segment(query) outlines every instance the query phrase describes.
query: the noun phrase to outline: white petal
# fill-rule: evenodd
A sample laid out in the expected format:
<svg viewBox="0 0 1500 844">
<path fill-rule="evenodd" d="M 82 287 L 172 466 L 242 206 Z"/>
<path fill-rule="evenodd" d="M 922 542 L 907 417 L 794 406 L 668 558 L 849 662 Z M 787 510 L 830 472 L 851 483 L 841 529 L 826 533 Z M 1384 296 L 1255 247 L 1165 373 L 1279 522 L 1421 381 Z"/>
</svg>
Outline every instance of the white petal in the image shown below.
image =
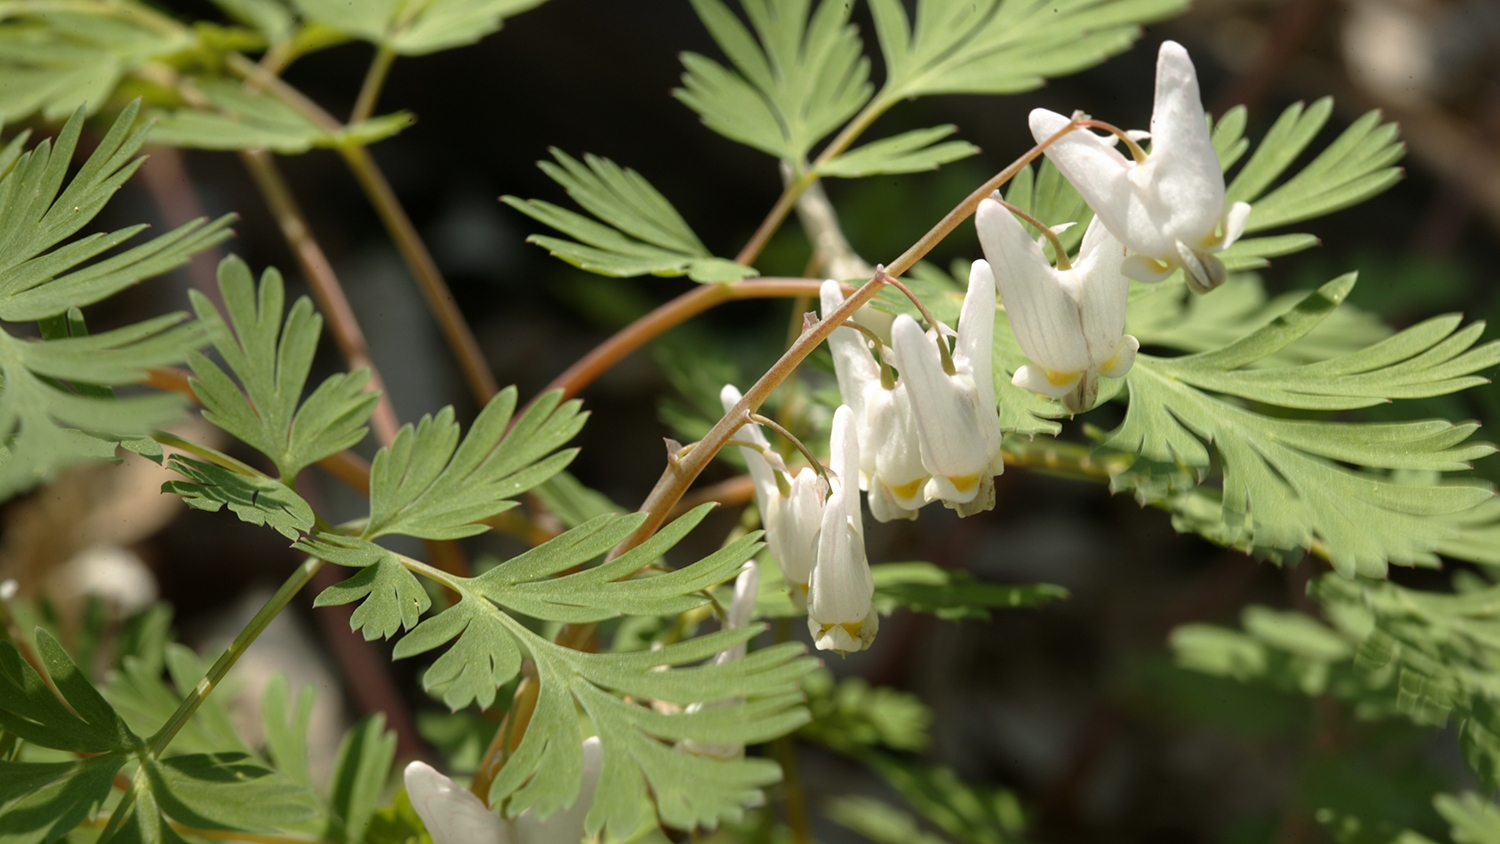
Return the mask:
<svg viewBox="0 0 1500 844">
<path fill-rule="evenodd" d="M 1177 261 L 1167 264 L 1141 254 L 1131 254 L 1126 257 L 1120 267 L 1122 274 L 1131 279 L 1145 283 L 1157 283 L 1171 276 L 1177 267 Z"/>
<path fill-rule="evenodd" d="M 876 510 L 876 501 L 888 497 L 904 511 L 915 511 L 926 503 L 921 491 L 930 474 L 922 463 L 918 428 L 905 379 L 896 384 L 894 389 L 871 391 L 868 410 L 870 421 L 870 440 L 874 449 L 874 480 L 870 486 L 871 511 L 879 521 L 890 521 Z M 892 515 L 897 518 L 911 518 L 905 513 Z"/>
<path fill-rule="evenodd" d="M 1224 238 L 1219 248 L 1226 249 L 1238 240 L 1243 234 L 1251 212 L 1251 206 L 1244 202 L 1234 202 L 1225 214 L 1224 227 Z"/>
<path fill-rule="evenodd" d="M 412 761 L 405 770 L 404 780 L 411 803 L 429 832 L 435 844 L 510 844 L 505 822 L 496 814 L 488 810 L 480 799 L 425 763 Z"/>
<path fill-rule="evenodd" d="M 1167 41 L 1161 45 L 1158 59 L 1155 98 L 1151 123 L 1153 142 L 1151 157 L 1154 167 L 1152 188 L 1158 205 L 1167 210 L 1170 220 L 1164 224 L 1164 233 L 1197 249 L 1206 248 L 1224 212 L 1225 192 L 1223 175 L 1207 126 L 1195 70 L 1186 50 L 1177 42 Z M 1151 253 L 1153 258 L 1165 258 L 1165 254 Z"/>
<path fill-rule="evenodd" d="M 843 403 L 852 409 L 856 423 L 863 427 L 866 418 L 865 391 L 872 386 L 878 386 L 880 378 L 879 366 L 869 349 L 865 337 L 853 328 L 841 327 L 834 330 L 828 340 Z M 821 313 L 825 319 L 845 301 L 839 282 L 828 280 L 820 288 Z"/>
<path fill-rule="evenodd" d="M 810 587 L 808 609 L 809 619 L 823 625 L 858 625 L 868 613 L 873 595 L 873 581 L 866 559 L 862 536 L 855 523 L 835 512 L 834 503 L 842 505 L 845 495 L 858 496 L 857 489 L 841 489 L 830 497 L 830 507 L 825 513 L 823 529 L 820 536 L 818 560 Z"/>
<path fill-rule="evenodd" d="M 741 628 L 751 621 L 757 598 L 759 581 L 758 565 L 752 560 L 745 563 L 735 582 L 733 595 L 726 622 L 727 628 Z"/>
<path fill-rule="evenodd" d="M 1082 371 L 1067 373 L 1054 373 L 1050 378 L 1044 368 L 1033 365 L 1025 365 L 1016 371 L 1012 379 L 1014 385 L 1045 396 L 1060 398 L 1073 390 L 1082 376 Z"/>
<path fill-rule="evenodd" d="M 949 376 L 943 370 L 935 344 L 910 317 L 901 314 L 893 324 L 893 345 L 903 380 L 907 386 L 916 418 L 923 462 L 929 473 L 951 480 L 957 489 L 977 489 L 978 479 L 989 467 L 992 456 L 987 447 L 988 437 L 980 426 L 976 389 L 968 375 Z"/>
<path fill-rule="evenodd" d="M 1140 216 L 1139 201 L 1129 173 L 1137 166 L 1120 153 L 1113 144 L 1087 130 L 1081 129 L 1069 133 L 1047 149 L 1046 154 L 1111 231 L 1133 248 L 1137 248 L 1128 238 L 1134 216 Z M 1035 109 L 1030 114 L 1029 123 L 1034 138 L 1039 143 L 1066 126 L 1070 118 L 1044 109 Z"/>
<path fill-rule="evenodd" d="M 901 505 L 886 484 L 878 481 L 871 486 L 866 499 L 872 516 L 879 522 L 886 523 L 897 520 L 914 520 L 918 518 L 919 510 L 906 508 Z M 926 475 L 918 483 L 925 488 Z M 923 491 L 919 487 L 918 494 Z"/>
<path fill-rule="evenodd" d="M 862 527 L 860 516 L 858 489 L 854 482 L 860 461 L 859 442 L 856 434 L 855 415 L 847 405 L 842 405 L 835 412 L 831 430 L 829 467 L 833 474 L 842 481 L 846 493 L 842 500 L 843 514 L 855 527 L 862 537 Z M 831 495 L 825 511 L 836 510 Z M 828 524 L 828 517 L 825 512 L 824 527 Z"/>
<path fill-rule="evenodd" d="M 804 586 L 810 581 L 817 551 L 817 544 L 824 508 L 822 481 L 811 467 L 803 467 L 791 481 L 791 492 L 785 498 L 778 496 L 778 502 L 765 517 L 768 544 L 789 585 Z"/>
<path fill-rule="evenodd" d="M 1082 369 L 1088 365 L 1088 351 L 1078 332 L 1078 304 L 1059 282 L 1059 274 L 1047 261 L 1040 248 L 1030 240 L 1020 223 L 1008 210 L 991 200 L 984 200 L 977 211 L 976 223 L 980 241 L 996 282 L 1012 329 L 1022 350 L 1031 361 L 1054 370 Z"/>
<path fill-rule="evenodd" d="M 956 342 L 953 352 L 955 362 L 961 365 L 967 364 L 973 375 L 982 405 L 994 405 L 993 364 L 993 331 L 996 307 L 996 282 L 990 265 L 984 259 L 972 262 L 968 286 L 960 315 Z"/>
<path fill-rule="evenodd" d="M 1088 353 L 1088 365 L 1099 365 L 1113 354 L 1124 330 L 1129 286 L 1128 279 L 1119 271 L 1126 254 L 1124 247 L 1112 237 L 1097 219 L 1090 224 L 1078 262 L 1071 272 L 1077 282 L 1081 331 Z"/>
<path fill-rule="evenodd" d="M 1127 374 L 1133 365 L 1139 348 L 1139 341 L 1133 335 L 1123 335 L 1111 357 L 1101 363 L 1099 373 L 1107 377 L 1116 378 L 1122 377 Z"/>
<path fill-rule="evenodd" d="M 585 823 L 597 786 L 603 763 L 602 745 L 598 737 L 592 737 L 582 742 L 583 770 L 578 796 L 570 806 L 557 812 L 545 820 L 538 820 L 529 809 L 515 819 L 516 844 L 579 844 L 585 834 Z"/>
</svg>

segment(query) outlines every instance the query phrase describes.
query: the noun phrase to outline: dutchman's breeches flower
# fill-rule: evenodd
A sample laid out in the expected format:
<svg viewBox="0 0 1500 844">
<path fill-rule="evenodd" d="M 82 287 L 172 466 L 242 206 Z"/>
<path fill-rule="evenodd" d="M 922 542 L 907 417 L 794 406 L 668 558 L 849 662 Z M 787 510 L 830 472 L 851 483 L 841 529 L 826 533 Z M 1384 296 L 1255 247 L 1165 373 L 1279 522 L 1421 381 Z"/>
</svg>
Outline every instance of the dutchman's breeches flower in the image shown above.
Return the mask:
<svg viewBox="0 0 1500 844">
<path fill-rule="evenodd" d="M 905 383 L 883 378 L 881 368 L 868 346 L 865 336 L 853 328 L 842 327 L 834 330 L 828 339 L 843 402 L 854 412 L 861 459 L 860 486 L 867 491 L 871 514 L 880 522 L 916 518 L 918 510 L 929 501 L 926 490 L 930 475 L 921 461 L 915 418 Z M 825 281 L 820 292 L 822 313 L 825 317 L 843 303 L 844 297 L 837 281 Z"/>
<path fill-rule="evenodd" d="M 1225 265 L 1214 255 L 1233 244 L 1244 231 L 1251 207 L 1240 201 L 1226 209 L 1224 176 L 1205 120 L 1195 69 L 1184 47 L 1169 40 L 1160 46 L 1151 129 L 1151 152 L 1143 162 L 1130 161 L 1115 148 L 1115 138 L 1104 138 L 1084 130 L 1070 132 L 1045 151 L 1109 230 L 1131 253 L 1122 266 L 1125 276 L 1144 282 L 1160 281 L 1181 267 L 1193 292 L 1204 293 L 1224 282 Z M 1039 143 L 1066 126 L 1070 118 L 1039 108 L 1030 114 L 1031 131 Z"/>
<path fill-rule="evenodd" d="M 602 767 L 603 753 L 599 738 L 591 737 L 583 742 L 583 771 L 579 794 L 572 804 L 545 819 L 540 819 L 529 809 L 513 820 L 507 820 L 491 810 L 475 795 L 425 763 L 412 761 L 405 770 L 404 781 L 413 807 L 422 820 L 435 844 L 579 844 L 585 833 L 585 820 L 592 802 Z"/>
<path fill-rule="evenodd" d="M 1121 377 L 1132 367 L 1139 345 L 1135 337 L 1123 334 L 1129 283 L 1119 270 L 1126 250 L 1095 217 L 1086 231 L 1077 260 L 1069 269 L 1054 269 L 1037 242 L 1031 240 L 1019 221 L 996 201 L 986 198 L 979 207 L 976 220 L 981 245 L 998 282 L 1000 295 L 1020 347 L 1032 363 L 1017 370 L 1012 383 L 1037 393 L 1061 399 L 1065 408 L 1074 413 L 1090 410 L 1096 400 L 1098 376 Z"/>
<path fill-rule="evenodd" d="M 865 551 L 857 478 L 859 454 L 854 413 L 846 404 L 835 411 L 830 446 L 830 482 L 832 487 L 824 513 L 808 603 L 808 625 L 817 649 L 847 653 L 871 646 L 878 630 L 878 617 L 872 605 L 874 586 Z"/>
<path fill-rule="evenodd" d="M 993 476 L 1004 471 L 1000 451 L 1000 430 L 994 394 L 993 371 L 993 325 L 996 306 L 995 280 L 987 264 L 981 260 L 974 264 L 960 316 L 956 342 L 951 355 L 952 372 L 947 371 L 937 344 L 947 340 L 924 332 L 908 315 L 897 316 L 892 328 L 893 352 L 908 394 L 918 434 L 921 462 L 931 475 L 926 494 L 965 516 L 991 509 L 994 504 Z"/>
<path fill-rule="evenodd" d="M 824 492 L 821 480 L 813 468 L 803 467 L 792 477 L 774 453 L 758 425 L 748 423 L 739 430 L 738 438 L 753 445 L 739 447 L 755 485 L 757 502 L 766 534 L 767 545 L 781 567 L 791 601 L 799 611 L 805 611 L 824 508 Z M 721 403 L 727 412 L 739 402 L 742 393 L 732 385 L 725 385 L 721 391 Z M 778 466 L 770 464 L 774 457 Z"/>
</svg>

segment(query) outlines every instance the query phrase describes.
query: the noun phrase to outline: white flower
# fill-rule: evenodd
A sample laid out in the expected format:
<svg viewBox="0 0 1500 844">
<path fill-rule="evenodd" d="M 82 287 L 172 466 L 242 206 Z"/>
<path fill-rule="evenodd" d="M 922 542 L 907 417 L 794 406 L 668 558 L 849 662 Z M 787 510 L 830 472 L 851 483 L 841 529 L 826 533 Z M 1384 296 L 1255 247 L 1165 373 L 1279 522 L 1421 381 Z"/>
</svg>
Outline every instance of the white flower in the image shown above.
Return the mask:
<svg viewBox="0 0 1500 844">
<path fill-rule="evenodd" d="M 1037 242 L 1031 240 L 1017 219 L 997 201 L 985 199 L 977 211 L 977 227 L 981 243 L 999 285 L 1000 295 L 1020 347 L 1032 363 L 1016 371 L 1013 384 L 1058 399 L 1072 413 L 1090 409 L 1096 400 L 1098 376 L 1121 377 L 1132 367 L 1139 344 L 1135 337 L 1123 334 L 1129 283 L 1120 271 L 1125 249 L 1095 217 L 1085 234 L 1078 258 L 1070 269 L 1054 269 Z"/>
<path fill-rule="evenodd" d="M 726 630 L 744 627 L 751 621 L 756 603 L 759 584 L 758 565 L 752 560 L 745 563 L 735 582 L 733 597 L 723 626 Z M 741 757 L 744 752 L 744 744 L 711 744 L 688 740 L 679 742 L 678 747 L 690 753 L 727 759 Z M 747 651 L 746 643 L 741 643 L 720 653 L 715 659 L 715 664 L 724 664 L 744 658 Z M 743 696 L 711 703 L 692 703 L 686 709 L 687 713 L 736 705 L 745 701 Z"/>
<path fill-rule="evenodd" d="M 853 328 L 841 327 L 834 330 L 828 339 L 843 402 L 853 410 L 861 457 L 860 486 L 868 491 L 871 512 L 878 521 L 887 522 L 896 519 L 916 519 L 918 510 L 928 502 L 926 488 L 930 475 L 922 464 L 915 419 L 906 385 L 899 381 L 887 385 L 863 335 Z M 840 285 L 834 281 L 825 281 L 820 291 L 822 313 L 826 316 L 842 304 L 844 299 Z"/>
<path fill-rule="evenodd" d="M 817 648 L 845 653 L 861 650 L 871 645 L 878 630 L 878 617 L 872 605 L 874 585 L 865 552 L 858 488 L 855 482 L 859 463 L 859 446 L 856 435 L 854 413 L 846 404 L 835 411 L 830 447 L 830 480 L 832 488 L 824 512 L 808 602 L 808 626 Z"/>
<path fill-rule="evenodd" d="M 908 391 L 918 433 L 921 461 L 931 476 L 926 493 L 965 516 L 991 509 L 994 503 L 993 476 L 1004 471 L 1000 453 L 1000 432 L 994 394 L 992 358 L 995 284 L 993 276 L 984 262 L 975 262 L 959 319 L 956 343 L 951 355 L 953 371 L 947 372 L 937 344 L 947 340 L 924 332 L 908 315 L 897 316 L 892 328 L 893 348 L 901 379 Z"/>
<path fill-rule="evenodd" d="M 1169 40 L 1160 46 L 1151 129 L 1151 153 L 1142 164 L 1126 159 L 1114 146 L 1114 141 L 1083 130 L 1070 132 L 1045 152 L 1111 232 L 1132 253 L 1121 268 L 1126 276 L 1145 282 L 1161 281 L 1179 267 L 1184 269 L 1190 289 L 1202 294 L 1224 282 L 1225 267 L 1214 254 L 1230 246 L 1243 233 L 1251 206 L 1238 201 L 1226 210 L 1224 177 L 1205 120 L 1195 69 L 1184 47 Z M 1030 128 L 1039 142 L 1063 128 L 1070 118 L 1039 108 L 1030 114 Z"/>
<path fill-rule="evenodd" d="M 821 480 L 813 467 L 802 467 L 795 476 L 791 476 L 774 453 L 758 425 L 748 423 L 739 430 L 738 438 L 754 443 L 753 447 L 741 446 L 740 450 L 755 484 L 757 501 L 770 550 L 780 566 L 793 604 L 800 611 L 804 611 L 817 550 L 818 535 L 824 510 L 824 492 Z M 739 402 L 742 394 L 732 385 L 725 385 L 720 392 L 721 402 L 726 412 Z M 775 459 L 777 466 L 773 468 L 770 459 Z"/>
<path fill-rule="evenodd" d="M 602 764 L 602 747 L 597 736 L 583 741 L 583 773 L 579 794 L 572 804 L 545 819 L 540 819 L 529 809 L 516 818 L 508 821 L 486 807 L 480 799 L 425 763 L 413 762 L 406 767 L 404 776 L 407 792 L 413 806 L 436 844 L 579 844 L 585 833 L 585 821 L 597 785 Z"/>
</svg>

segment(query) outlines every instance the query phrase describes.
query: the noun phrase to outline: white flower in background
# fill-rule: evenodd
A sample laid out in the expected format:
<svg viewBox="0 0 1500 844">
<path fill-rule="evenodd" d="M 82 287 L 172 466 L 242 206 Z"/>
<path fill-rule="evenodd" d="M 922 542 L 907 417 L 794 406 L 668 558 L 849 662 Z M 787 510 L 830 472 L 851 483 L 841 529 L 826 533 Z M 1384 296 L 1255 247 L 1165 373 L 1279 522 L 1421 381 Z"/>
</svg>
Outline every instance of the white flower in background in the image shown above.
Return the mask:
<svg viewBox="0 0 1500 844">
<path fill-rule="evenodd" d="M 406 767 L 404 777 L 407 791 L 412 804 L 436 844 L 579 844 L 585 833 L 585 820 L 594 795 L 602 765 L 602 747 L 597 736 L 583 741 L 583 774 L 579 793 L 573 804 L 545 819 L 538 819 L 530 809 L 509 821 L 488 809 L 478 797 L 425 763 L 413 762 Z"/>
<path fill-rule="evenodd" d="M 1065 408 L 1074 413 L 1091 409 L 1097 397 L 1097 376 L 1121 377 L 1132 367 L 1139 344 L 1135 337 L 1124 334 L 1128 281 L 1119 271 L 1126 250 L 1095 217 L 1086 232 L 1076 262 L 1068 269 L 1054 269 L 1037 241 L 1032 241 L 1018 219 L 997 202 L 986 198 L 977 211 L 977 226 L 981 244 L 998 282 L 1000 295 L 1019 345 L 1032 364 L 1019 368 L 1012 383 L 1043 395 L 1061 399 Z"/>
<path fill-rule="evenodd" d="M 831 489 L 823 516 L 807 609 L 809 630 L 818 649 L 846 653 L 861 650 L 871 645 L 878 631 L 878 617 L 872 605 L 874 586 L 865 551 L 858 487 L 856 481 L 859 463 L 859 447 L 853 410 L 842 404 L 834 414 L 830 448 L 830 475 Z"/>
<path fill-rule="evenodd" d="M 1188 285 L 1196 293 L 1204 293 L 1224 282 L 1225 265 L 1213 254 L 1231 246 L 1243 232 L 1251 206 L 1239 201 L 1226 209 L 1224 177 L 1206 123 L 1194 66 L 1182 45 L 1167 40 L 1160 48 L 1151 129 L 1151 152 L 1142 163 L 1129 160 L 1114 147 L 1115 138 L 1103 138 L 1085 130 L 1072 131 L 1048 148 L 1046 153 L 1110 231 L 1132 253 L 1121 266 L 1125 276 L 1144 282 L 1160 281 L 1179 267 L 1185 270 Z M 1063 128 L 1070 118 L 1039 108 L 1030 114 L 1031 133 L 1040 142 Z"/>
<path fill-rule="evenodd" d="M 817 550 L 818 535 L 824 511 L 824 489 L 817 471 L 810 467 L 802 467 L 795 476 L 790 475 L 770 447 L 759 426 L 752 423 L 741 427 L 738 438 L 752 443 L 753 447 L 741 446 L 740 450 L 755 484 L 757 503 L 766 533 L 767 545 L 781 568 L 791 600 L 798 611 L 805 611 L 808 591 Z M 740 401 L 741 393 L 732 385 L 724 385 L 719 396 L 726 413 Z"/>
<path fill-rule="evenodd" d="M 745 563 L 735 582 L 733 597 L 723 626 L 725 630 L 745 627 L 751 621 L 756 603 L 759 584 L 758 565 L 752 560 Z M 709 744 L 685 739 L 677 745 L 682 749 L 695 754 L 727 759 L 741 757 L 744 752 L 744 744 Z M 746 643 L 741 643 L 720 653 L 715 659 L 715 664 L 721 665 L 744 658 L 747 651 Z M 692 703 L 686 709 L 687 713 L 736 705 L 744 701 L 743 696 L 712 703 Z"/>
<path fill-rule="evenodd" d="M 994 315 L 996 307 L 995 282 L 987 264 L 975 261 L 960 316 L 955 346 L 950 357 L 954 371 L 948 372 L 937 344 L 947 340 L 923 331 L 909 315 L 897 316 L 892 328 L 894 356 L 910 398 L 919 440 L 921 461 L 931 476 L 926 493 L 965 516 L 993 508 L 993 476 L 1004 471 L 999 448 L 1001 437 L 994 393 L 992 356 Z"/>
<path fill-rule="evenodd" d="M 841 327 L 834 330 L 828 339 L 843 402 L 853 410 L 861 457 L 860 486 L 869 492 L 868 502 L 873 516 L 880 522 L 916 518 L 918 510 L 929 501 L 925 491 L 930 474 L 922 464 L 915 420 L 908 391 L 903 381 L 885 384 L 880 367 L 868 346 L 865 336 L 853 328 Z M 845 298 L 837 281 L 824 281 L 820 293 L 822 313 L 825 317 L 842 304 Z"/>
</svg>

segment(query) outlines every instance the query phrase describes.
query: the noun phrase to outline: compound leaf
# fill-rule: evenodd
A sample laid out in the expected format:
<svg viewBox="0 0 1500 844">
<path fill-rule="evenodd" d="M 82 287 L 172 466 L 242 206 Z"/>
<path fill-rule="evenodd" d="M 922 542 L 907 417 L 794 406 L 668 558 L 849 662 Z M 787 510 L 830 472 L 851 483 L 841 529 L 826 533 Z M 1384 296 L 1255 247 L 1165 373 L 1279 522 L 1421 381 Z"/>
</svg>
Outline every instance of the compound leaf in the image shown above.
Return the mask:
<svg viewBox="0 0 1500 844">
<path fill-rule="evenodd" d="M 179 495 L 189 507 L 215 513 L 226 506 L 243 521 L 258 526 L 268 525 L 294 542 L 312 529 L 315 519 L 312 509 L 306 502 L 286 485 L 262 476 L 243 474 L 218 465 L 197 460 L 174 453 L 169 459 L 168 467 L 189 480 L 183 481 L 169 481 L 163 484 L 162 491 Z"/>
<path fill-rule="evenodd" d="M 887 69 L 887 81 L 879 96 L 890 101 L 935 94 L 994 94 L 1015 93 L 1040 87 L 1046 78 L 1080 71 L 1128 48 L 1140 35 L 1139 25 L 1171 16 L 1186 8 L 1183 0 L 978 0 L 918 0 L 914 26 L 901 0 L 871 0 L 870 8 Z"/>
<path fill-rule="evenodd" d="M 541 395 L 510 424 L 517 399 L 517 389 L 509 387 L 497 394 L 480 414 L 461 444 L 452 408 L 444 408 L 436 417 L 425 416 L 415 428 L 408 424 L 402 428 L 392 445 L 377 452 L 371 471 L 371 513 L 363 538 L 400 533 L 427 539 L 452 539 L 482 533 L 488 528 L 478 522 L 513 507 L 513 497 L 547 480 L 567 465 L 577 453 L 577 448 L 550 453 L 579 432 L 587 417 L 577 400 L 563 402 L 561 390 Z"/>
<path fill-rule="evenodd" d="M 546 0 L 429 0 L 425 3 L 406 0 L 360 0 L 356 2 L 341 0 L 294 0 L 305 17 L 351 36 L 376 43 L 403 55 L 421 55 L 471 44 L 499 30 L 505 20 L 539 5 Z"/>
<path fill-rule="evenodd" d="M 201 322 L 210 329 L 214 344 L 239 382 L 238 387 L 220 367 L 198 352 L 188 358 L 195 375 L 192 387 L 204 406 L 204 417 L 273 460 L 283 480 L 290 482 L 306 466 L 358 443 L 368 430 L 365 426 L 379 395 L 363 390 L 369 379 L 368 369 L 330 376 L 299 407 L 323 323 L 307 297 L 299 297 L 281 325 L 284 297 L 281 275 L 274 269 L 264 271 L 258 291 L 246 263 L 232 255 L 219 264 L 219 288 L 229 315 L 227 320 L 206 296 L 189 291 Z"/>
<path fill-rule="evenodd" d="M 296 547 L 322 559 L 341 565 L 362 567 L 360 571 L 340 582 L 326 588 L 315 600 L 315 606 L 331 606 L 363 601 L 350 618 L 350 630 L 360 630 L 368 641 L 378 637 L 388 639 L 400 631 L 412 629 L 431 604 L 430 598 L 415 577 L 401 563 L 397 555 L 367 540 L 316 533 Z"/>
<path fill-rule="evenodd" d="M 814 144 L 851 117 L 870 98 L 869 63 L 855 29 L 848 21 L 853 4 L 836 0 L 821 0 L 814 11 L 810 0 L 740 0 L 754 35 L 721 0 L 692 0 L 696 13 L 734 66 L 733 71 L 702 55 L 684 53 L 684 86 L 673 95 L 700 114 L 705 124 L 720 134 L 791 162 L 802 162 Z"/>
<path fill-rule="evenodd" d="M 1124 422 L 1103 441 L 1108 448 L 1140 455 L 1138 464 L 1112 478 L 1115 489 L 1132 489 L 1143 502 L 1159 502 L 1192 485 L 1215 463 L 1208 450 L 1213 445 L 1223 474 L 1218 518 L 1206 519 L 1216 541 L 1248 550 L 1323 547 L 1338 572 L 1382 577 L 1388 563 L 1436 565 L 1435 548 L 1455 530 L 1443 519 L 1468 511 L 1494 495 L 1488 487 L 1466 482 L 1424 483 L 1378 474 L 1376 470 L 1458 471 L 1495 450 L 1489 444 L 1466 442 L 1477 426 L 1436 420 L 1396 423 L 1343 423 L 1275 417 L 1244 407 L 1237 399 L 1290 408 L 1332 410 L 1364 407 L 1395 399 L 1441 395 L 1485 382 L 1472 373 L 1500 363 L 1500 342 L 1473 347 L 1483 324 L 1458 330 L 1458 316 L 1432 319 L 1361 350 L 1295 366 L 1251 367 L 1305 336 L 1342 302 L 1354 283 L 1352 274 L 1330 282 L 1272 321 L 1223 348 L 1177 358 L 1141 355 L 1127 377 L 1131 401 Z M 1210 495 L 1192 499 L 1211 510 Z"/>
<path fill-rule="evenodd" d="M 586 154 L 582 163 L 554 147 L 551 151 L 557 163 L 542 161 L 537 165 L 597 220 L 540 200 L 522 200 L 513 196 L 501 197 L 507 205 L 582 242 L 570 241 L 542 235 L 527 238 L 569 264 L 606 276 L 627 277 L 643 275 L 672 276 L 686 275 L 698 282 L 736 281 L 756 274 L 755 269 L 713 256 L 670 203 L 638 173 L 605 158 Z"/>
<path fill-rule="evenodd" d="M 236 81 L 206 79 L 196 82 L 196 89 L 204 101 L 204 106 L 153 111 L 152 116 L 157 124 L 152 136 L 155 142 L 181 147 L 217 150 L 233 150 L 266 147 L 282 154 L 300 154 L 316 147 L 337 147 L 352 144 L 367 145 L 399 133 L 414 122 L 413 116 L 405 112 L 378 116 L 331 131 L 277 98 L 261 92 L 252 92 Z M 338 4 L 355 7 L 365 4 Z"/>
<path fill-rule="evenodd" d="M 896 174 L 934 170 L 944 164 L 971 156 L 979 152 L 979 148 L 965 141 L 936 142 L 956 131 L 957 127 L 952 124 L 911 131 L 873 142 L 843 153 L 815 168 L 821 176 L 853 178 L 882 174 Z"/>
</svg>

